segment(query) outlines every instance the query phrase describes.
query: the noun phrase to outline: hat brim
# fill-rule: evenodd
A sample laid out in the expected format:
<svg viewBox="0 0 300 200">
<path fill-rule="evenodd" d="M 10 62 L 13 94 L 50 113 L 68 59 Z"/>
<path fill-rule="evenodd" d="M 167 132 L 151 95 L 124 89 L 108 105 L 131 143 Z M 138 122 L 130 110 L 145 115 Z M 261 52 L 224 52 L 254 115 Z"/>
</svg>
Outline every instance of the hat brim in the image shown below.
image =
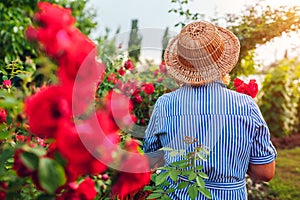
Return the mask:
<svg viewBox="0 0 300 200">
<path fill-rule="evenodd" d="M 224 43 L 224 50 L 218 60 L 214 62 L 214 66 L 217 66 L 217 73 L 213 74 L 216 75 L 209 78 L 205 77 L 195 68 L 187 70 L 186 67 L 181 65 L 177 53 L 177 45 L 179 38 L 179 34 L 172 39 L 169 43 L 165 51 L 164 58 L 167 68 L 168 74 L 174 78 L 179 82 L 191 85 L 203 85 L 214 81 L 219 79 L 226 74 L 228 74 L 235 66 L 239 58 L 240 48 L 240 44 L 238 38 L 231 32 L 224 28 L 218 26 L 214 26 L 218 29 L 220 36 Z"/>
</svg>

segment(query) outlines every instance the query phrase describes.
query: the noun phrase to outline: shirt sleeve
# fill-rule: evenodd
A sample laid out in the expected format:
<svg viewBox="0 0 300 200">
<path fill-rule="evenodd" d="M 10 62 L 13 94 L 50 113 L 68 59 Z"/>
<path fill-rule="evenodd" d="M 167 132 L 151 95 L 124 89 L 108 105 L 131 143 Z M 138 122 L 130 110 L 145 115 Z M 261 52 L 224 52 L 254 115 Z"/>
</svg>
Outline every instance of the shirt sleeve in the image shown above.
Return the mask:
<svg viewBox="0 0 300 200">
<path fill-rule="evenodd" d="M 267 125 L 263 118 L 263 117 L 256 103 L 253 104 L 252 116 L 254 120 L 255 126 L 256 126 L 255 131 L 253 138 L 253 140 L 250 157 L 250 163 L 253 164 L 267 164 L 271 162 L 276 158 L 277 154 L 276 150 L 272 143 L 270 139 L 270 133 Z"/>
<path fill-rule="evenodd" d="M 143 151 L 148 155 L 146 156 L 155 157 L 159 156 L 164 152 L 158 149 L 162 148 L 162 146 L 157 133 L 157 126 L 159 118 L 159 101 L 158 99 L 155 105 L 150 120 L 148 126 L 145 132 L 144 144 L 143 145 Z"/>
</svg>

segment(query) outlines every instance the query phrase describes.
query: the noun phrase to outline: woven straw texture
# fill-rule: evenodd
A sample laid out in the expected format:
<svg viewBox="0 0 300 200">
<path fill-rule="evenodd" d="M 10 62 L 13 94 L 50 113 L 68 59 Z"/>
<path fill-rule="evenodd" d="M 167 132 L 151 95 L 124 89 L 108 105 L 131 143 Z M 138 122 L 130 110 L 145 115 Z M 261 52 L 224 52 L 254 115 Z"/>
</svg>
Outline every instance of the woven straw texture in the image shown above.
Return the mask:
<svg viewBox="0 0 300 200">
<path fill-rule="evenodd" d="M 195 86 L 202 85 L 212 82 L 219 79 L 226 74 L 228 74 L 234 67 L 238 61 L 240 49 L 240 44 L 238 38 L 233 33 L 226 29 L 219 27 L 207 22 L 197 21 L 186 26 L 181 30 L 180 34 L 174 37 L 169 43 L 166 49 L 164 56 L 168 71 L 169 74 L 179 82 Z"/>
</svg>

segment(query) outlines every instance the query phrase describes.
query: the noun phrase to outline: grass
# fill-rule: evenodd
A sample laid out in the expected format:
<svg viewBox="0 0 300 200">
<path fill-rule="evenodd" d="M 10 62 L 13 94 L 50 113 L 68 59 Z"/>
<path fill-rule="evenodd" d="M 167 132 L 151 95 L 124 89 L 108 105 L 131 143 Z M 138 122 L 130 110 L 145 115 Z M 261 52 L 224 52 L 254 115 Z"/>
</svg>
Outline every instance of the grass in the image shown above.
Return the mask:
<svg viewBox="0 0 300 200">
<path fill-rule="evenodd" d="M 276 162 L 276 170 L 275 177 L 271 180 L 269 185 L 270 193 L 275 197 L 271 199 L 286 200 L 291 200 L 300 199 L 300 147 L 292 149 L 277 149 L 278 155 Z"/>
</svg>

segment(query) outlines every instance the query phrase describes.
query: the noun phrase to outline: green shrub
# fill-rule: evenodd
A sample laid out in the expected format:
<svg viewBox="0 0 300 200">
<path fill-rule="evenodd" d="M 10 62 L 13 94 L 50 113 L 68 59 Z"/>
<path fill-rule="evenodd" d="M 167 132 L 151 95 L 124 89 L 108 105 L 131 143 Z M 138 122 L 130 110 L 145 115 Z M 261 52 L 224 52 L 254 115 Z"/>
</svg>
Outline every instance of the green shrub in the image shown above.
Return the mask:
<svg viewBox="0 0 300 200">
<path fill-rule="evenodd" d="M 299 92 L 297 80 L 299 77 L 297 73 L 295 73 L 299 67 L 299 61 L 294 59 L 290 60 L 282 60 L 266 75 L 265 79 L 262 84 L 262 91 L 259 103 L 261 111 L 266 121 L 269 125 L 270 131 L 273 136 L 279 137 L 291 134 L 295 132 L 297 127 L 299 123 L 297 117 L 299 115 L 299 111 L 297 114 L 297 105 L 299 101 Z"/>
</svg>

